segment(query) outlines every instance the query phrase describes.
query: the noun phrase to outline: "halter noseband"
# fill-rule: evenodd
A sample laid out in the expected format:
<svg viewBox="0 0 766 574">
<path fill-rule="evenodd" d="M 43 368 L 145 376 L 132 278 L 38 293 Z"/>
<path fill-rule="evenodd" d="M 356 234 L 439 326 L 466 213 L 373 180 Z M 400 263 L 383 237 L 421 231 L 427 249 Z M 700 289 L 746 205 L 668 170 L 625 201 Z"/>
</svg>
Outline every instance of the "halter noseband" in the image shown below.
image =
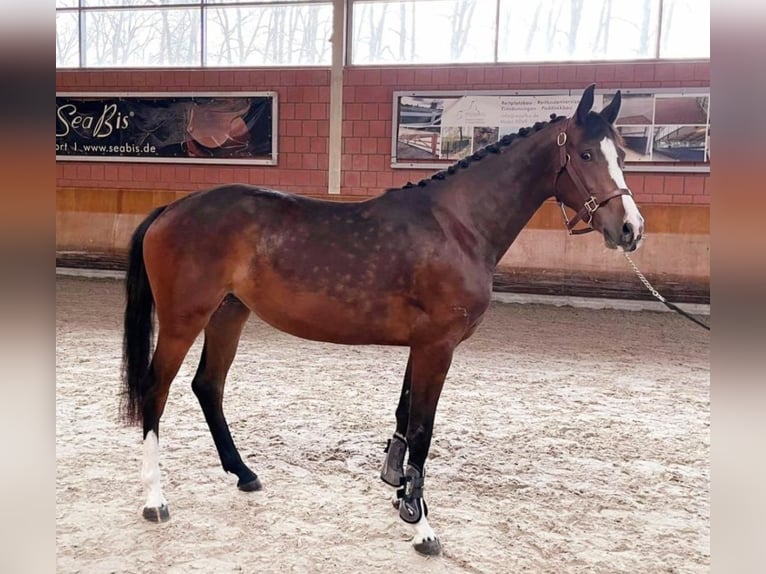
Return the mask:
<svg viewBox="0 0 766 574">
<path fill-rule="evenodd" d="M 558 134 L 557 145 L 559 149 L 560 165 L 554 183 L 555 197 L 559 204 L 565 221 L 566 227 L 570 235 L 584 234 L 595 230 L 591 224 L 594 213 L 603 205 L 612 199 L 624 195 L 632 196 L 630 189 L 619 188 L 600 198 L 588 191 L 577 171 L 576 167 L 570 160 L 570 155 L 566 152 L 567 134 L 570 118 L 564 122 L 563 130 Z M 558 182 L 561 175 L 565 170 L 580 193 L 586 198 L 582 207 L 571 220 L 567 217 L 564 206 L 564 202 L 558 197 Z M 588 228 L 573 229 L 580 220 L 588 224 Z"/>
</svg>

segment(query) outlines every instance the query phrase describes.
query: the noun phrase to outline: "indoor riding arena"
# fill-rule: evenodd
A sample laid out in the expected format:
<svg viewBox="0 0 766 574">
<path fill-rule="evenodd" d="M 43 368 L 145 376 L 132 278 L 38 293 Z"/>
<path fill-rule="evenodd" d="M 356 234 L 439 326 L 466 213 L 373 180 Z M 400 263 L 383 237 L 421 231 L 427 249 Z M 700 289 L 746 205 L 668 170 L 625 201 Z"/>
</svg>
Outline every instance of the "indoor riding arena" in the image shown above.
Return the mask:
<svg viewBox="0 0 766 574">
<path fill-rule="evenodd" d="M 58 573 L 631 573 L 702 573 L 710 569 L 710 182 L 710 5 L 704 0 L 573 1 L 451 0 L 177 0 L 162 2 L 56 0 L 56 507 Z"/>
</svg>

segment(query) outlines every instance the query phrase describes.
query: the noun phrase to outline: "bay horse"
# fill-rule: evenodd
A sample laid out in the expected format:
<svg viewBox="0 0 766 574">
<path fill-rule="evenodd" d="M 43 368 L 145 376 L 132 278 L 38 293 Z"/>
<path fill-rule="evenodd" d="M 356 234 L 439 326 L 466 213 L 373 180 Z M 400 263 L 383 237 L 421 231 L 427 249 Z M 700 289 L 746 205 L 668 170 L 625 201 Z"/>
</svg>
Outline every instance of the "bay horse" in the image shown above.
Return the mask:
<svg viewBox="0 0 766 574">
<path fill-rule="evenodd" d="M 623 178 L 621 140 L 613 125 L 620 109 L 620 93 L 600 112 L 593 111 L 594 85 L 585 90 L 572 118 L 557 116 L 508 136 L 430 178 L 355 204 L 323 201 L 235 183 L 192 194 L 153 211 L 135 230 L 129 248 L 124 325 L 122 413 L 128 423 L 143 424 L 143 461 L 141 475 L 147 497 L 142 516 L 151 521 L 166 521 L 170 514 L 162 491 L 159 464 L 159 424 L 171 383 L 194 340 L 204 330 L 204 347 L 192 384 L 226 472 L 236 474 L 241 491 L 260 491 L 261 480 L 240 458 L 222 410 L 224 383 L 246 321 L 252 312 L 273 327 L 305 339 L 343 344 L 400 345 L 410 349 L 398 406 L 395 411 L 396 429 L 388 444 L 380 478 L 397 489 L 399 518 L 414 527 L 413 546 L 424 555 L 440 554 L 440 543 L 427 520 L 427 508 L 423 496 L 425 467 L 438 400 L 456 347 L 476 331 L 490 303 L 494 267 L 538 208 L 551 196 L 577 213 L 566 225 L 572 234 L 581 221 L 603 234 L 606 247 L 634 251 L 643 236 L 643 219 Z M 151 362 L 154 310 L 159 330 Z"/>
</svg>

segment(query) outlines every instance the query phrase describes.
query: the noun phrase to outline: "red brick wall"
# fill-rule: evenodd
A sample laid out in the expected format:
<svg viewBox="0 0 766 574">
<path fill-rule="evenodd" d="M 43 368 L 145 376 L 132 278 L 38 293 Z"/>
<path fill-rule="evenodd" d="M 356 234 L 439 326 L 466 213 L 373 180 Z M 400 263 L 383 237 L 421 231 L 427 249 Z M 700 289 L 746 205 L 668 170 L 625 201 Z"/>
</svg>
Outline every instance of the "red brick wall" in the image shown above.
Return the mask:
<svg viewBox="0 0 766 574">
<path fill-rule="evenodd" d="M 110 188 L 179 191 L 189 191 L 227 182 L 247 182 L 304 194 L 323 195 L 327 193 L 330 73 L 327 69 L 235 70 L 116 70 L 56 71 L 57 91 L 199 92 L 204 91 L 277 91 L 279 95 L 278 166 L 234 166 L 75 162 L 56 162 L 58 188 L 99 189 Z M 581 88 L 594 81 L 600 88 L 633 88 L 706 87 L 710 85 L 710 64 L 706 62 L 662 62 L 542 65 L 504 65 L 377 68 L 347 68 L 344 75 L 344 104 L 341 194 L 375 196 L 385 189 L 428 176 L 433 170 L 395 170 L 390 167 L 393 90 L 487 90 Z M 628 173 L 627 180 L 640 203 L 683 204 L 709 204 L 710 194 L 707 174 Z"/>
</svg>

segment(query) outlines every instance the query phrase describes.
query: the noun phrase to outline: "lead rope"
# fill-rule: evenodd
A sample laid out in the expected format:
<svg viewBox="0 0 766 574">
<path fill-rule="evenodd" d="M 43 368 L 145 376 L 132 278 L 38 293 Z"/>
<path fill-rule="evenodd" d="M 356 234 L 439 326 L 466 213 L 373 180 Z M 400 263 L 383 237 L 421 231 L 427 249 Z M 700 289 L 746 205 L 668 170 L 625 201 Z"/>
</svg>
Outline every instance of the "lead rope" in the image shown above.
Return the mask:
<svg viewBox="0 0 766 574">
<path fill-rule="evenodd" d="M 627 252 L 623 252 L 623 254 L 637 275 L 640 280 L 653 296 L 670 309 L 677 312 L 710 332 L 710 326 L 697 319 L 674 304 L 669 302 L 655 289 L 641 272 L 629 256 Z"/>
</svg>

